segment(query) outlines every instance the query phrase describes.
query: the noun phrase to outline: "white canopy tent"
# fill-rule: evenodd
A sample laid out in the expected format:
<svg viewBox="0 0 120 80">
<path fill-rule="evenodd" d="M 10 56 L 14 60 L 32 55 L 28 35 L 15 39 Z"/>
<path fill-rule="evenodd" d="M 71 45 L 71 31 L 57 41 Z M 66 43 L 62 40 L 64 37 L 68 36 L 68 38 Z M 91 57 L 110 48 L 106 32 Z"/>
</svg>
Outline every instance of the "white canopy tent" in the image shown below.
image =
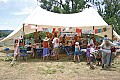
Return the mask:
<svg viewBox="0 0 120 80">
<path fill-rule="evenodd" d="M 87 8 L 82 12 L 77 13 L 73 14 L 60 14 L 47 11 L 43 9 L 38 6 L 38 7 L 35 8 L 35 9 L 28 17 L 24 22 L 26 24 L 34 24 L 39 25 L 54 26 L 59 26 L 70 27 L 85 26 L 101 26 L 108 25 L 101 17 L 95 9 L 91 8 Z"/>
<path fill-rule="evenodd" d="M 95 9 L 91 7 L 89 8 L 84 9 L 82 12 L 71 14 L 60 14 L 47 11 L 38 6 L 33 10 L 33 12 L 25 19 L 26 20 L 22 22 L 26 25 L 30 24 L 39 25 L 39 27 L 47 26 L 66 27 L 81 27 L 96 26 L 108 26 L 108 25 L 102 18 Z M 3 42 L 14 39 L 15 38 L 20 36 L 23 30 L 23 26 L 21 25 L 22 26 L 18 26 L 20 27 L 16 29 L 18 30 L 14 30 L 12 33 L 2 40 L 0 41 Z M 34 32 L 36 31 L 32 29 L 28 26 L 25 26 L 24 29 L 25 34 L 28 34 Z"/>
</svg>

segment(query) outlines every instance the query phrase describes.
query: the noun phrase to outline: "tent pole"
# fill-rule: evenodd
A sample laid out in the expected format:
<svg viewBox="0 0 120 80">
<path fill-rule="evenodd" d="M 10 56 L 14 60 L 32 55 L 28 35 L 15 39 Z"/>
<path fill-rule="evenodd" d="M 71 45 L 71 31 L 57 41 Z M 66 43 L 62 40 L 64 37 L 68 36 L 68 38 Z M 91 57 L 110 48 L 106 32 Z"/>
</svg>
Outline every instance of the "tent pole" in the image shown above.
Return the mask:
<svg viewBox="0 0 120 80">
<path fill-rule="evenodd" d="M 23 47 L 24 49 L 25 41 L 25 39 L 24 41 L 25 37 L 25 34 L 24 34 L 23 35 Z M 24 29 L 25 24 L 23 24 L 23 32 L 24 33 Z"/>
<path fill-rule="evenodd" d="M 95 34 L 94 29 L 94 25 L 93 28 L 93 38 L 94 36 L 94 32 Z"/>
<path fill-rule="evenodd" d="M 36 26 L 36 33 L 37 31 L 37 24 Z"/>
<path fill-rule="evenodd" d="M 113 40 L 113 26 L 111 24 L 112 30 L 112 42 Z"/>
</svg>

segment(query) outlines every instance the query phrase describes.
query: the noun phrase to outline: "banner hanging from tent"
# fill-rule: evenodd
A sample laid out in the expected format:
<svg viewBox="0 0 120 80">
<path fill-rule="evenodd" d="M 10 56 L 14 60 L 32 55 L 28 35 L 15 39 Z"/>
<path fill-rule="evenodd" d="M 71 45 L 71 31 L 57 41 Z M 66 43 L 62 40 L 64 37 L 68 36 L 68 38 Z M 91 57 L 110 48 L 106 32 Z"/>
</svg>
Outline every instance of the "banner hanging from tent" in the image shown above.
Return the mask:
<svg viewBox="0 0 120 80">
<path fill-rule="evenodd" d="M 46 32 L 53 33 L 53 34 L 57 32 L 62 32 L 60 33 L 64 32 L 62 33 L 66 32 L 65 33 L 67 32 L 77 34 L 93 34 L 102 36 L 106 34 L 109 35 L 109 32 L 112 36 L 112 27 L 108 26 L 94 26 L 94 28 L 93 30 L 93 26 L 91 26 L 85 27 L 87 26 L 83 27 L 85 26 L 81 27 L 77 26 L 79 27 L 70 27 L 56 26 L 45 26 L 35 25 L 29 24 L 28 27 L 29 25 L 30 29 L 36 29 L 38 31 L 42 31 Z M 110 37 L 111 39 L 111 36 Z"/>
<path fill-rule="evenodd" d="M 96 28 L 94 31 L 95 35 L 96 34 L 108 31 L 109 29 L 110 31 L 110 26 L 109 28 L 103 27 L 105 28 Z"/>
</svg>

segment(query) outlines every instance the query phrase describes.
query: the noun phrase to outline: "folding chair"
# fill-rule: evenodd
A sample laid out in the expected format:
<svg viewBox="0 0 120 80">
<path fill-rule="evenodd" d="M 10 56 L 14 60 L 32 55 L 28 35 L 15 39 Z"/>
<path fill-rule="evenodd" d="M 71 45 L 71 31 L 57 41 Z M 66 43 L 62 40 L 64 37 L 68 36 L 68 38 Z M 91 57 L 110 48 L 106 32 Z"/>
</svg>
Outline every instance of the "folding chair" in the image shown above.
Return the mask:
<svg viewBox="0 0 120 80">
<path fill-rule="evenodd" d="M 23 60 L 25 56 L 27 62 L 27 50 L 23 49 L 21 50 L 20 51 L 20 58 L 23 57 Z"/>
<path fill-rule="evenodd" d="M 27 50 L 27 54 L 31 56 L 34 56 L 32 54 L 33 52 L 32 47 L 27 47 L 26 50 Z"/>
<path fill-rule="evenodd" d="M 14 55 L 14 53 L 10 53 L 9 51 L 11 50 L 9 48 L 5 48 L 4 51 L 6 54 L 6 59 L 4 60 L 11 60 Z"/>
<path fill-rule="evenodd" d="M 43 50 L 42 48 L 39 48 L 35 49 L 35 58 L 37 58 L 37 56 L 42 56 Z"/>
<path fill-rule="evenodd" d="M 5 48 L 4 51 L 7 55 L 8 54 L 10 50 L 9 48 Z"/>
<path fill-rule="evenodd" d="M 65 52 L 66 52 L 68 56 L 68 60 L 72 55 L 73 54 L 75 53 L 71 51 L 72 49 L 72 47 L 68 46 L 65 47 Z"/>
</svg>

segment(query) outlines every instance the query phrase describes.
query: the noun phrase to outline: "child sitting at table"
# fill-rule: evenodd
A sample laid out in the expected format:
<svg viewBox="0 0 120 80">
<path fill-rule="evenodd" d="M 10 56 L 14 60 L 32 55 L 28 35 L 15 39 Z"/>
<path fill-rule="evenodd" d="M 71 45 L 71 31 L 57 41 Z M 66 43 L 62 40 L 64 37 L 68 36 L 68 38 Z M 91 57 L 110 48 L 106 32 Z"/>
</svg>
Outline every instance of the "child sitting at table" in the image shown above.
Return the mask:
<svg viewBox="0 0 120 80">
<path fill-rule="evenodd" d="M 28 43 L 28 45 L 25 45 L 27 49 L 27 53 L 31 53 L 31 54 L 34 59 L 34 52 L 33 47 L 31 43 Z"/>
<path fill-rule="evenodd" d="M 35 48 L 38 49 L 40 48 L 39 43 L 36 43 L 36 44 Z"/>
<path fill-rule="evenodd" d="M 79 58 L 80 49 L 79 42 L 77 42 L 76 41 L 75 46 L 74 59 L 74 63 L 76 61 L 76 57 L 77 57 L 79 62 L 80 62 L 80 56 Z"/>
</svg>

